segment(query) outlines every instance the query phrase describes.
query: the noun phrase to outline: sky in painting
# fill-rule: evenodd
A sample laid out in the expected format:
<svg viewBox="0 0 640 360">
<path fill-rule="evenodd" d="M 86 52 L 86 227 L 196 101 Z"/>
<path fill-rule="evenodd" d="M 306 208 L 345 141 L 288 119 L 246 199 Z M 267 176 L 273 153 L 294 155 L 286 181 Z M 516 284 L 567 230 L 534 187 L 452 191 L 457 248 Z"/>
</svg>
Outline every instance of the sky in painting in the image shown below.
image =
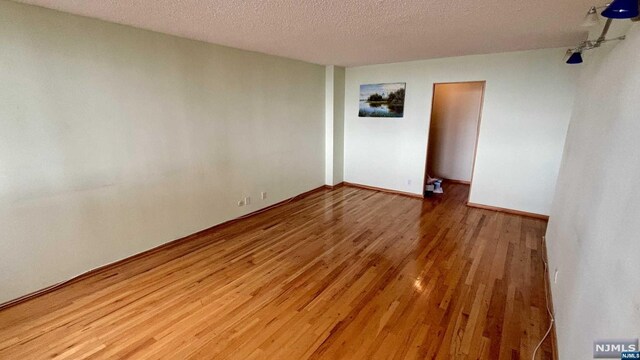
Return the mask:
<svg viewBox="0 0 640 360">
<path fill-rule="evenodd" d="M 390 93 L 395 91 L 403 87 L 404 89 L 405 83 L 385 83 L 383 84 L 368 84 L 360 85 L 360 100 L 367 100 L 370 95 L 377 93 L 386 97 Z"/>
</svg>

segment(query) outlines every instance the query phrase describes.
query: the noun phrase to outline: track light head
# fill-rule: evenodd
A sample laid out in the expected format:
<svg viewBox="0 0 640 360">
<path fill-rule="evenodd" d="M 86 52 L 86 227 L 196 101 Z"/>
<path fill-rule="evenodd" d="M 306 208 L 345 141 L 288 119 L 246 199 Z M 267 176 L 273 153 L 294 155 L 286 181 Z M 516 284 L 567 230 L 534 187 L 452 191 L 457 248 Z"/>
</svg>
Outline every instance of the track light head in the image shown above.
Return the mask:
<svg viewBox="0 0 640 360">
<path fill-rule="evenodd" d="M 629 19 L 637 17 L 640 15 L 638 0 L 613 0 L 602 13 L 602 16 L 613 19 Z"/>
<path fill-rule="evenodd" d="M 580 64 L 583 62 L 582 55 L 581 51 L 576 51 L 578 52 L 573 52 L 566 62 L 568 64 Z"/>
</svg>

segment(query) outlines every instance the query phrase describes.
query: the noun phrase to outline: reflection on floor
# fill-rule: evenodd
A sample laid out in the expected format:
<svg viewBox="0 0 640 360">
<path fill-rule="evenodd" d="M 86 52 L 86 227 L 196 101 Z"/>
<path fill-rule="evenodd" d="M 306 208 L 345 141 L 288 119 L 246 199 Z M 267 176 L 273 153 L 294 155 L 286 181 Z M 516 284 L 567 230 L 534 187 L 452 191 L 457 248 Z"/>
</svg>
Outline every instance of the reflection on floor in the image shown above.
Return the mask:
<svg viewBox="0 0 640 360">
<path fill-rule="evenodd" d="M 132 358 L 283 359 L 404 359 L 528 359 L 547 326 L 542 265 L 540 261 L 541 241 L 546 225 L 545 221 L 465 207 L 469 186 L 450 184 L 441 198 L 425 200 L 348 187 L 321 191 L 173 247 L 91 277 L 0 313 L 0 359 L 45 358 L 55 356 L 70 358 Z M 540 358 L 551 358 L 550 340 L 543 344 Z"/>
</svg>

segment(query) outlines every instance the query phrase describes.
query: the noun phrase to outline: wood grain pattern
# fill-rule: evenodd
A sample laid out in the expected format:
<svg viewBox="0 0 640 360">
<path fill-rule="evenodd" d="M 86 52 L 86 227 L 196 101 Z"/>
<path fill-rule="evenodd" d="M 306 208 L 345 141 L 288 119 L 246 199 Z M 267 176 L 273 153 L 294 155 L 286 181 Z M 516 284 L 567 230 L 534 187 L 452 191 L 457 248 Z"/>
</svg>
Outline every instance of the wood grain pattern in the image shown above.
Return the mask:
<svg viewBox="0 0 640 360">
<path fill-rule="evenodd" d="M 336 186 L 341 186 L 341 184 L 333 186 L 325 185 L 311 190 L 290 198 L 234 219 L 229 220 L 185 237 L 171 241 L 112 263 L 104 265 L 81 274 L 72 278 L 14 299 L 0 304 L 0 311 L 17 305 L 23 302 L 28 301 L 56 290 L 60 288 L 81 280 L 87 277 L 111 270 L 111 268 L 117 267 L 140 258 L 149 256 L 158 251 L 164 251 L 171 247 L 176 246 L 183 242 L 191 241 L 194 238 L 203 236 L 213 231 L 219 230 L 223 227 L 279 206 L 292 200 L 299 197 L 303 197 L 314 192 L 324 189 L 332 189 Z"/>
<path fill-rule="evenodd" d="M 305 197 L 89 277 L 32 300 L 0 312 L 0 359 L 206 358 L 217 359 L 527 359 L 546 328 L 544 277 L 540 254 L 545 221 L 464 206 L 469 186 L 451 184 L 442 198 L 424 200 L 349 187 L 317 191 Z M 552 359 L 551 341 L 544 342 L 539 359 Z"/>
<path fill-rule="evenodd" d="M 546 215 L 534 213 L 522 211 L 505 208 L 485 205 L 468 202 L 467 201 L 467 205 L 471 207 L 488 210 L 508 213 L 511 214 L 518 215 L 535 218 L 543 220 L 547 222 L 550 216 Z"/>
<path fill-rule="evenodd" d="M 343 182 L 342 185 L 350 187 L 363 189 L 370 190 L 392 194 L 411 197 L 413 198 L 424 199 L 423 195 L 395 190 L 377 187 L 366 185 L 348 182 Z"/>
</svg>

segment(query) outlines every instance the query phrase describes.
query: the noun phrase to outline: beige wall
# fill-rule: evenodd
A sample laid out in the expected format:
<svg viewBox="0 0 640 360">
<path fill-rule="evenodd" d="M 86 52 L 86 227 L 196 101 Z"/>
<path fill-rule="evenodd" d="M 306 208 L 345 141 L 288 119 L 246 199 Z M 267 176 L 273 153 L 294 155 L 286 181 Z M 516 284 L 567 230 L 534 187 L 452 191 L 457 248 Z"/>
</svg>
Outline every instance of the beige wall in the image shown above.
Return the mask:
<svg viewBox="0 0 640 360">
<path fill-rule="evenodd" d="M 95 268 L 206 228 L 324 184 L 324 67 L 317 65 L 207 44 L 0 0 L 0 262 L 0 303 Z M 251 195 L 251 205 L 238 208 L 237 201 Z M 268 192 L 268 200 L 260 200 L 260 191 Z"/>
<path fill-rule="evenodd" d="M 568 134 L 555 197 L 546 236 L 549 259 L 560 359 L 592 359 L 593 341 L 600 339 L 631 339 L 640 337 L 640 218 L 640 116 L 639 110 L 640 97 L 640 24 L 635 24 L 628 35 L 627 40 L 617 43 L 609 43 L 602 48 L 585 53 L 585 62 L 581 65 L 582 73 Z M 623 24 L 628 22 L 614 22 L 614 26 Z M 618 36 L 614 31 L 608 37 Z M 553 281 L 557 269 L 557 282 Z"/>
<path fill-rule="evenodd" d="M 474 155 L 482 96 L 483 83 L 453 83 L 451 84 L 439 84 L 435 86 L 429 136 L 427 168 L 431 176 L 454 180 L 471 181 Z"/>
</svg>

